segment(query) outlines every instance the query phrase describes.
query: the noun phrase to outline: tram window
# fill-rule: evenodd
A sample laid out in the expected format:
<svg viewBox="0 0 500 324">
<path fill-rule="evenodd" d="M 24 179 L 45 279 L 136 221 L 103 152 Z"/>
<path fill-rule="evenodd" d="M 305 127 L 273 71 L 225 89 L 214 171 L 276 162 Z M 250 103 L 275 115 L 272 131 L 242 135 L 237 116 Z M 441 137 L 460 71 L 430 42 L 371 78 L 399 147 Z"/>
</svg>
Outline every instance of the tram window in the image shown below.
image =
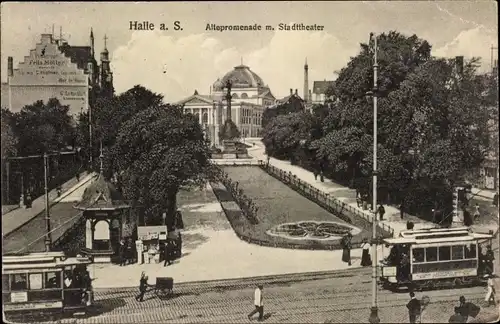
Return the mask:
<svg viewBox="0 0 500 324">
<path fill-rule="evenodd" d="M 458 246 L 452 246 L 452 260 L 460 260 L 464 258 L 464 246 L 460 245 L 456 245 Z"/>
<path fill-rule="evenodd" d="M 9 289 L 9 275 L 7 274 L 2 274 L 2 291 L 8 291 Z"/>
<path fill-rule="evenodd" d="M 476 246 L 475 244 L 471 244 L 467 246 L 465 246 L 465 258 L 468 259 L 475 259 L 477 256 L 476 250 Z"/>
<path fill-rule="evenodd" d="M 11 290 L 27 290 L 27 275 L 25 274 L 15 274 L 12 276 L 11 285 Z"/>
<path fill-rule="evenodd" d="M 425 262 L 425 253 L 423 248 L 416 248 L 414 249 L 413 250 L 413 262 L 416 263 Z"/>
<path fill-rule="evenodd" d="M 437 247 L 429 247 L 427 248 L 426 249 L 426 261 L 429 262 L 438 261 L 438 256 Z"/>
<path fill-rule="evenodd" d="M 52 288 L 60 288 L 61 284 L 61 273 L 59 272 L 48 272 L 46 273 L 45 274 L 45 288 L 51 289 Z"/>
<path fill-rule="evenodd" d="M 31 273 L 33 274 L 29 274 L 29 289 L 32 290 L 42 289 L 43 288 L 42 283 L 42 273 Z"/>
<path fill-rule="evenodd" d="M 439 260 L 442 261 L 449 261 L 451 258 L 451 250 L 450 246 L 442 246 L 438 248 L 439 254 Z"/>
</svg>

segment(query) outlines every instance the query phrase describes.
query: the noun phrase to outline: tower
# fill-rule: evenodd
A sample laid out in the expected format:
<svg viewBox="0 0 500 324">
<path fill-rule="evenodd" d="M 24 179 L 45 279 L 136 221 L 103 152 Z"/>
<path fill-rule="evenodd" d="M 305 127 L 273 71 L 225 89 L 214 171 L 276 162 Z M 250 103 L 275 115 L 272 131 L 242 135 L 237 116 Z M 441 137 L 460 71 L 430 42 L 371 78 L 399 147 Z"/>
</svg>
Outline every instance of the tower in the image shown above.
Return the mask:
<svg viewBox="0 0 500 324">
<path fill-rule="evenodd" d="M 305 59 L 304 72 L 304 93 L 303 91 L 304 98 L 303 98 L 306 103 L 309 102 L 309 97 L 308 78 L 308 67 L 307 58 Z"/>
<path fill-rule="evenodd" d="M 105 34 L 104 39 L 104 48 L 101 54 L 100 61 L 101 59 L 101 64 L 100 73 L 101 71 L 100 80 L 100 86 L 103 97 L 112 97 L 114 92 L 113 81 L 113 76 L 110 67 L 109 52 L 107 49 L 107 37 Z"/>
<path fill-rule="evenodd" d="M 91 51 L 91 55 L 94 59 L 95 55 L 95 51 L 94 40 L 93 30 L 91 27 L 90 36 L 90 43 Z"/>
</svg>

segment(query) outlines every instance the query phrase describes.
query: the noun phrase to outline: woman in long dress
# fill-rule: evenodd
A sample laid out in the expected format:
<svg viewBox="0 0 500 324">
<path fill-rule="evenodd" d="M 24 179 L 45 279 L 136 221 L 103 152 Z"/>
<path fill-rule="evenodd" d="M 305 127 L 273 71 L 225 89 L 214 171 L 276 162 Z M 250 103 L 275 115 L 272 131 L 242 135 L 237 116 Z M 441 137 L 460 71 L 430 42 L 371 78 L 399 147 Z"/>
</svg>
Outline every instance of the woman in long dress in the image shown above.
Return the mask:
<svg viewBox="0 0 500 324">
<path fill-rule="evenodd" d="M 342 249 L 343 247 L 342 261 L 348 263 L 349 267 L 351 264 L 351 259 L 350 252 L 352 245 L 351 243 L 352 235 L 353 234 L 349 233 L 342 239 Z"/>
<path fill-rule="evenodd" d="M 363 242 L 362 247 L 362 251 L 361 266 L 365 267 L 366 266 L 371 266 L 372 264 L 372 262 L 371 257 L 369 253 L 370 245 L 366 239 L 364 239 Z"/>
</svg>

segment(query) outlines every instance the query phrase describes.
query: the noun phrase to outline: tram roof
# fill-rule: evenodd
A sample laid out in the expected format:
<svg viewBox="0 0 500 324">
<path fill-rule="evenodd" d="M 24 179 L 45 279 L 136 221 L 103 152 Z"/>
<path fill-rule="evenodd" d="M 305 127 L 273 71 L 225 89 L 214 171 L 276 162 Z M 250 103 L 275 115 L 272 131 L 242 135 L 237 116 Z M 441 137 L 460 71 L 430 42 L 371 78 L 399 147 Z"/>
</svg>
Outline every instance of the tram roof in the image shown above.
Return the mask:
<svg viewBox="0 0 500 324">
<path fill-rule="evenodd" d="M 82 264 L 90 264 L 91 262 L 89 258 L 85 257 L 73 257 L 65 258 L 64 252 L 43 252 L 41 253 L 31 253 L 23 255 L 17 255 L 3 256 L 2 265 L 2 270 L 27 269 L 54 268 L 61 268 L 67 266 Z"/>
<path fill-rule="evenodd" d="M 402 231 L 399 238 L 392 238 L 384 239 L 385 243 L 393 245 L 396 244 L 410 244 L 433 243 L 455 242 L 479 240 L 492 238 L 493 234 L 475 233 L 466 227 L 461 227 L 459 228 L 436 228 Z"/>
</svg>

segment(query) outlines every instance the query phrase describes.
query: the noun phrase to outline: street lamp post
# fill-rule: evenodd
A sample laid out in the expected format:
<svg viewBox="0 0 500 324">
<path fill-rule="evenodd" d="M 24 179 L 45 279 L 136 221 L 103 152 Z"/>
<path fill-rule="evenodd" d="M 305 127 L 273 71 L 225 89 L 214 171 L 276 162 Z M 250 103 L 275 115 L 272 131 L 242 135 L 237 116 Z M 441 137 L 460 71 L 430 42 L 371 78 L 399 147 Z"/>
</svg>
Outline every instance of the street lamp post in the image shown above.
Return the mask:
<svg viewBox="0 0 500 324">
<path fill-rule="evenodd" d="M 45 201 L 45 219 L 46 227 L 45 244 L 45 248 L 48 253 L 50 251 L 52 239 L 51 234 L 50 212 L 49 212 L 48 179 L 48 154 L 44 153 L 43 157 L 44 161 L 44 179 Z"/>
<path fill-rule="evenodd" d="M 369 36 L 374 39 L 374 55 L 373 72 L 374 76 L 373 97 L 373 169 L 372 173 L 373 177 L 373 192 L 372 211 L 373 215 L 372 232 L 372 252 L 373 256 L 372 269 L 372 304 L 369 319 L 369 323 L 381 323 L 378 314 L 377 296 L 378 290 L 378 284 L 377 269 L 378 265 L 377 248 L 377 93 L 378 87 L 377 80 L 378 76 L 377 74 L 378 70 L 377 53 L 377 35 L 372 33 Z"/>
</svg>

